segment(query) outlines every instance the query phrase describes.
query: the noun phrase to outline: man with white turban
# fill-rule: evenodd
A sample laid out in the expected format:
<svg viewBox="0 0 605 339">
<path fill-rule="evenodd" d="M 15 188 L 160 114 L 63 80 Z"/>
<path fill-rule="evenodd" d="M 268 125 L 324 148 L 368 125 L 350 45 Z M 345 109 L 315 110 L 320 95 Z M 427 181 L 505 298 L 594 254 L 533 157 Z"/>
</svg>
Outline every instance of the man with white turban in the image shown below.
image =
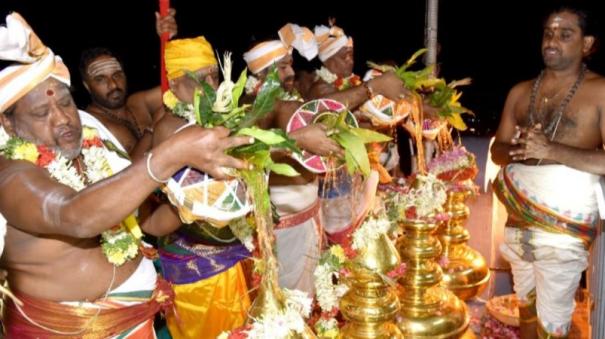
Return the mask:
<svg viewBox="0 0 605 339">
<path fill-rule="evenodd" d="M 315 37 L 318 44 L 318 55 L 323 65 L 320 69 L 315 72 L 315 80 L 310 87 L 308 94 L 309 98 L 331 98 L 347 104 L 350 110 L 354 111 L 362 104 L 378 94 L 398 100 L 406 92 L 401 81 L 391 72 L 363 82 L 358 75 L 353 73 L 354 60 L 353 53 L 353 39 L 345 34 L 342 28 L 335 26 L 333 20 L 330 20 L 330 26 L 321 25 L 315 27 Z M 335 182 L 325 186 L 320 179 L 320 187 L 329 187 L 320 191 L 324 227 L 330 241 L 336 243 L 342 243 L 353 229 L 357 218 L 354 214 L 354 209 L 352 205 L 361 205 L 363 202 L 352 203 L 351 192 L 360 188 L 352 187 L 354 181 L 342 168 L 335 177 Z M 360 197 L 365 196 L 358 193 Z"/>
<path fill-rule="evenodd" d="M 291 289 L 298 289 L 313 295 L 313 273 L 319 257 L 322 244 L 323 230 L 319 219 L 319 205 L 317 197 L 318 187 L 316 177 L 291 159 L 285 157 L 279 161 L 286 161 L 295 166 L 301 176 L 291 178 L 272 174 L 270 180 L 270 196 L 280 220 L 275 228 L 277 255 L 279 263 L 279 286 Z M 263 41 L 244 54 L 244 59 L 256 79 L 248 82 L 247 93 L 254 96 L 262 84 L 271 66 L 276 65 L 282 87 L 287 90 L 292 90 L 294 83 L 294 71 L 292 67 L 292 50 L 296 48 L 308 61 L 317 55 L 317 46 L 312 32 L 307 28 L 292 24 L 287 24 L 279 30 L 280 40 Z M 320 124 L 310 124 L 305 127 L 290 133 L 290 137 L 295 140 L 300 148 L 320 155 L 339 154 L 343 151 L 333 140 L 327 137 L 324 126 Z M 274 109 L 265 120 L 262 127 L 278 127 L 285 130 L 290 117 L 301 104 L 302 98 L 284 97 L 276 103 Z"/>
<path fill-rule="evenodd" d="M 246 164 L 223 154 L 226 148 L 249 143 L 249 138 L 228 138 L 224 131 L 189 128 L 151 150 L 145 159 L 131 163 L 109 146 L 110 142 L 121 147 L 105 127 L 89 115 L 77 110 L 68 87 L 70 83 L 69 73 L 59 57 L 44 45 L 21 16 L 15 12 L 6 18 L 6 27 L 0 27 L 0 59 L 13 63 L 0 71 L 0 159 L 0 210 L 7 222 L 6 245 L 0 266 L 7 271 L 12 298 L 7 302 L 3 322 L 7 337 L 42 338 L 61 336 L 96 338 L 154 338 L 153 319 L 160 306 L 170 306 L 171 288 L 158 279 L 151 260 L 143 258 L 139 249 L 141 232 L 133 212 L 147 196 L 171 175 L 184 166 L 193 166 L 219 177 L 223 175 L 220 166 L 244 168 Z M 140 226 L 153 235 L 169 234 L 180 225 L 180 220 L 170 206 L 164 204 Z"/>
</svg>

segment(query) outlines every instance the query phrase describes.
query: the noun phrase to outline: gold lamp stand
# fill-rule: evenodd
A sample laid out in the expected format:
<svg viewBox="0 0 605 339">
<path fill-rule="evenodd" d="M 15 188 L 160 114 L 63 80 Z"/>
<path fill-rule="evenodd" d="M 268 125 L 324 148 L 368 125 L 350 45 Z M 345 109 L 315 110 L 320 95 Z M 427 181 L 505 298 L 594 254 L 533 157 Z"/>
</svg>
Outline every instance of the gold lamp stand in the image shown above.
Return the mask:
<svg viewBox="0 0 605 339">
<path fill-rule="evenodd" d="M 480 253 L 470 247 L 466 244 L 470 237 L 468 232 L 463 226 L 469 215 L 469 209 L 465 203 L 471 192 L 469 189 L 464 191 L 448 192 L 447 201 L 445 205 L 445 210 L 449 213 L 450 219 L 438 230 L 438 237 L 443 248 L 442 257 L 447 260 L 440 260 L 441 267 L 443 271 L 442 285 L 446 287 L 455 294 L 462 300 L 467 300 L 476 296 L 482 291 L 490 277 L 490 274 L 487 263 Z"/>
<path fill-rule="evenodd" d="M 402 334 L 394 323 L 394 319 L 400 307 L 394 286 L 389 286 L 380 275 L 385 275 L 397 267 L 401 262 L 397 249 L 383 233 L 380 237 L 370 242 L 366 248 L 361 251 L 354 260 L 350 282 L 351 288 L 343 297 L 340 302 L 340 309 L 347 323 L 341 330 L 341 338 L 357 338 L 361 339 L 378 338 L 403 338 Z"/>
<path fill-rule="evenodd" d="M 442 272 L 435 260 L 441 254 L 441 246 L 439 241 L 431 235 L 436 231 L 438 224 L 419 220 L 407 220 L 401 223 L 406 233 L 399 245 L 400 254 L 406 265 L 406 272 L 400 280 L 402 287 L 400 294 L 401 309 L 397 320 L 397 324 L 405 338 L 455 338 L 461 336 L 469 325 L 469 319 L 465 304 L 449 291 L 439 285 L 442 278 Z"/>
</svg>

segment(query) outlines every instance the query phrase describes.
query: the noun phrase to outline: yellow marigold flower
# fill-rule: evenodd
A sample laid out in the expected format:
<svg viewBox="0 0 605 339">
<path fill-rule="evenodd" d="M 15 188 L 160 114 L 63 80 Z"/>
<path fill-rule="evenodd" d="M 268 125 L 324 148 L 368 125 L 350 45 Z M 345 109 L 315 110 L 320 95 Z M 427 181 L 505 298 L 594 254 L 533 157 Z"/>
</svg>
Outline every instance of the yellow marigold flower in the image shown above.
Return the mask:
<svg viewBox="0 0 605 339">
<path fill-rule="evenodd" d="M 168 90 L 163 95 L 163 102 L 170 110 L 174 109 L 179 101 L 179 100 L 174 94 L 172 91 Z"/>
<path fill-rule="evenodd" d="M 119 266 L 123 264 L 126 260 L 125 253 L 122 251 L 115 249 L 110 249 L 106 254 L 108 261 L 113 264 L 117 266 Z"/>
<path fill-rule="evenodd" d="M 82 131 L 84 140 L 85 139 L 92 139 L 98 136 L 98 133 L 96 129 L 91 128 L 87 127 L 83 127 Z"/>
<path fill-rule="evenodd" d="M 38 160 L 39 154 L 36 145 L 29 143 L 24 143 L 15 147 L 13 154 L 13 159 L 18 160 L 25 160 L 34 163 Z"/>
<path fill-rule="evenodd" d="M 343 248 L 339 245 L 335 245 L 331 247 L 330 248 L 330 252 L 333 256 L 337 257 L 340 263 L 344 262 L 346 259 L 345 253 Z"/>
</svg>

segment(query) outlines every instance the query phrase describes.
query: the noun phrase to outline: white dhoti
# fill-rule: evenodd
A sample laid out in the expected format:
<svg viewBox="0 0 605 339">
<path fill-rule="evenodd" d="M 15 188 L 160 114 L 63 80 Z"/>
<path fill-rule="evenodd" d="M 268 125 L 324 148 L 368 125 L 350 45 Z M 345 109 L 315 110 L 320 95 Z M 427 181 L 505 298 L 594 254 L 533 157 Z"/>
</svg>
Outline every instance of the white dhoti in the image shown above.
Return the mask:
<svg viewBox="0 0 605 339">
<path fill-rule="evenodd" d="M 501 254 L 511 263 L 515 292 L 522 303 L 530 303 L 531 295 L 535 291 L 537 315 L 541 326 L 547 333 L 562 337 L 568 333 L 575 305 L 574 298 L 582 273 L 588 266 L 588 247 L 594 235 L 595 226 L 598 222 L 598 211 L 595 192 L 598 176 L 561 165 L 531 166 L 520 164 L 510 164 L 501 171 L 495 184 L 495 189 L 507 209 L 509 216 L 505 230 L 504 242 L 500 247 Z"/>
<path fill-rule="evenodd" d="M 307 292 L 311 297 L 314 293 L 313 273 L 319 259 L 322 243 L 322 231 L 319 219 L 319 207 L 317 197 L 318 186 L 316 182 L 303 185 L 274 186 L 270 188 L 271 199 L 280 217 L 280 222 L 275 229 L 277 256 L 279 264 L 279 283 L 282 288 L 295 289 Z"/>
<path fill-rule="evenodd" d="M 566 335 L 570 327 L 572 315 L 575 308 L 574 298 L 582 273 L 588 267 L 588 253 L 585 249 L 582 241 L 569 235 L 552 233 L 536 229 L 525 230 L 517 228 L 505 227 L 504 243 L 500 247 L 500 251 L 505 259 L 510 262 L 513 276 L 514 289 L 517 296 L 522 303 L 528 303 L 528 296 L 535 291 L 537 315 L 542 327 L 549 333 L 557 335 Z M 524 239 L 528 240 L 528 244 Z"/>
</svg>

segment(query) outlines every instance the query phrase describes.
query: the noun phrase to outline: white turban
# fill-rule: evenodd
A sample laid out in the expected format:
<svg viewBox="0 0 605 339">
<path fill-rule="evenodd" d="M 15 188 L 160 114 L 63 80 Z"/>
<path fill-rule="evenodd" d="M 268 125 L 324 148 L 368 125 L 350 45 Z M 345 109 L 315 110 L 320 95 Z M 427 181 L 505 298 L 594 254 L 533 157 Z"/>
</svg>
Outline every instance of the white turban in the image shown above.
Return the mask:
<svg viewBox="0 0 605 339">
<path fill-rule="evenodd" d="M 333 25 L 330 27 L 323 25 L 315 26 L 315 37 L 319 46 L 319 59 L 323 62 L 338 52 L 342 47 L 353 47 L 353 41 L 351 37 L 346 36 L 341 28 Z"/>
<path fill-rule="evenodd" d="M 312 60 L 318 54 L 318 48 L 313 33 L 307 28 L 294 24 L 288 23 L 280 29 L 278 33 L 280 40 L 274 40 L 262 42 L 257 45 L 243 55 L 248 67 L 253 74 L 257 74 L 287 55 L 292 53 L 293 48 L 297 50 L 300 54 L 308 60 Z"/>
<path fill-rule="evenodd" d="M 69 72 L 59 56 L 55 56 L 49 48 L 45 46 L 24 19 L 15 11 L 6 17 L 6 26 L 0 26 L 0 60 L 14 61 L 14 63 L 0 71 L 0 113 L 3 112 L 36 86 L 50 77 L 54 78 L 70 86 L 70 77 Z"/>
</svg>

